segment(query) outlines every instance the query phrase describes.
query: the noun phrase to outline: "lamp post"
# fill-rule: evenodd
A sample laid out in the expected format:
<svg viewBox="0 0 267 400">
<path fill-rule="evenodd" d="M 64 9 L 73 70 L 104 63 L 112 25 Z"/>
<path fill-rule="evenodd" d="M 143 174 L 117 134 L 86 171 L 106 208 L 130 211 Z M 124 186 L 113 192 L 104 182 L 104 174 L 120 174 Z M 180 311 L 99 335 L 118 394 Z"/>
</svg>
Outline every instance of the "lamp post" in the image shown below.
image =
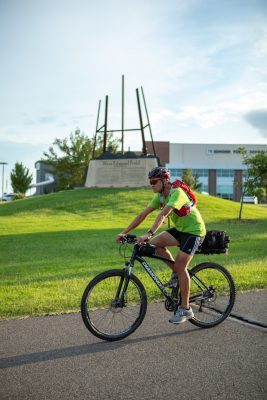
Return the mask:
<svg viewBox="0 0 267 400">
<path fill-rule="evenodd" d="M 4 184 L 4 166 L 8 164 L 9 163 L 4 162 L 0 162 L 0 165 L 2 165 L 2 201 L 3 199 Z"/>
</svg>

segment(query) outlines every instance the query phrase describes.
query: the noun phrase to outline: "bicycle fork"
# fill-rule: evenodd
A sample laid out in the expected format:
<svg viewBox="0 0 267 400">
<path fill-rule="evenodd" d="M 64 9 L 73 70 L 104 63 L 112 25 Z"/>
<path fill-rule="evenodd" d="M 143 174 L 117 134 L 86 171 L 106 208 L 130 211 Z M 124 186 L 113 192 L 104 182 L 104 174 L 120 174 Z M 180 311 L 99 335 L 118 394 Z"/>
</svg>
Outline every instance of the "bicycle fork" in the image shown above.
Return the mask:
<svg viewBox="0 0 267 400">
<path fill-rule="evenodd" d="M 112 303 L 112 306 L 116 308 L 121 308 L 126 305 L 125 304 L 126 293 L 128 288 L 131 273 L 133 266 L 132 267 L 131 265 L 129 269 L 130 262 L 126 262 L 125 264 L 125 268 L 123 269 L 124 273 L 124 274 L 121 278 L 117 290 L 115 298 Z"/>
</svg>

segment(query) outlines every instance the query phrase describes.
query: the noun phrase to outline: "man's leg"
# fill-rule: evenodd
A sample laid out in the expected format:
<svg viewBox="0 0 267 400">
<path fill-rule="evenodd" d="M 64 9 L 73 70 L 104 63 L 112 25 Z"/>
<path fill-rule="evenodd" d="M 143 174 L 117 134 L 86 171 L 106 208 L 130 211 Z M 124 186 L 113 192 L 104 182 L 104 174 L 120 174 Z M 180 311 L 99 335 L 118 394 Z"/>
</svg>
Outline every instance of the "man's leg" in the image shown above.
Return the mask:
<svg viewBox="0 0 267 400">
<path fill-rule="evenodd" d="M 169 322 L 176 324 L 182 323 L 190 319 L 194 316 L 192 309 L 189 304 L 190 290 L 190 276 L 188 272 L 187 268 L 193 256 L 186 253 L 180 250 L 176 258 L 174 267 L 177 272 L 179 281 L 179 285 L 181 293 L 181 304 L 170 319 Z"/>
<path fill-rule="evenodd" d="M 176 271 L 178 275 L 180 289 L 181 291 L 181 307 L 184 308 L 189 308 L 190 286 L 190 276 L 187 269 L 188 266 L 193 257 L 193 256 L 186 253 L 180 250 L 177 256 L 176 257 L 174 267 L 174 271 Z"/>
<path fill-rule="evenodd" d="M 152 244 L 156 246 L 157 248 L 157 254 L 164 257 L 169 258 L 174 261 L 174 259 L 171 253 L 166 247 L 169 246 L 179 246 L 179 242 L 169 233 L 165 231 L 166 232 L 162 232 L 153 238 L 150 242 Z M 163 261 L 174 271 L 176 271 L 175 268 L 174 264 Z"/>
</svg>

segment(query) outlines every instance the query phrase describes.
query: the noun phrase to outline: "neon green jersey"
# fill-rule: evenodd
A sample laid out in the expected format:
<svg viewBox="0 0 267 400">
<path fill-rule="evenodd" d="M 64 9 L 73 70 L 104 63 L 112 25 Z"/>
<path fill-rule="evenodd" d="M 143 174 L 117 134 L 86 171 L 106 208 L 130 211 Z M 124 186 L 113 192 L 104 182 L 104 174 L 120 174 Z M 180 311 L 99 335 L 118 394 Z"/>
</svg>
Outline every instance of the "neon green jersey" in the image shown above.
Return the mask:
<svg viewBox="0 0 267 400">
<path fill-rule="evenodd" d="M 170 217 L 172 222 L 176 229 L 182 232 L 189 233 L 199 236 L 205 236 L 206 230 L 204 222 L 199 211 L 194 206 L 188 215 L 180 217 L 172 211 Z M 149 206 L 155 209 L 159 209 L 163 206 L 170 206 L 178 210 L 183 206 L 190 204 L 189 199 L 185 192 L 180 188 L 171 188 L 168 196 L 166 198 L 159 193 L 155 194 Z M 163 204 L 160 203 L 163 202 Z"/>
</svg>

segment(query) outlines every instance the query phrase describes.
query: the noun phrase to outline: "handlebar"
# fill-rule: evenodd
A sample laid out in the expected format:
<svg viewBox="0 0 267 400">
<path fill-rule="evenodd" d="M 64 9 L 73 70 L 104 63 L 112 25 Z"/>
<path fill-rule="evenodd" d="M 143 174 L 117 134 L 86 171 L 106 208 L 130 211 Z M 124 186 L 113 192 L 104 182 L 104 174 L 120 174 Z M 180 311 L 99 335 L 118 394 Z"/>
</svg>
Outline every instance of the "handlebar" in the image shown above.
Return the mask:
<svg viewBox="0 0 267 400">
<path fill-rule="evenodd" d="M 137 237 L 136 235 L 132 235 L 128 234 L 121 238 L 120 242 L 123 243 L 128 243 L 133 244 L 137 243 Z"/>
<path fill-rule="evenodd" d="M 120 241 L 123 244 L 127 244 L 125 243 L 131 244 L 135 244 L 135 249 L 133 254 L 135 258 L 136 253 L 138 256 L 142 256 L 155 257 L 156 253 L 156 246 L 152 244 L 149 244 L 148 241 L 147 241 L 141 245 L 136 245 L 137 241 L 137 237 L 136 235 L 132 235 L 128 234 L 123 237 L 122 237 Z"/>
</svg>

